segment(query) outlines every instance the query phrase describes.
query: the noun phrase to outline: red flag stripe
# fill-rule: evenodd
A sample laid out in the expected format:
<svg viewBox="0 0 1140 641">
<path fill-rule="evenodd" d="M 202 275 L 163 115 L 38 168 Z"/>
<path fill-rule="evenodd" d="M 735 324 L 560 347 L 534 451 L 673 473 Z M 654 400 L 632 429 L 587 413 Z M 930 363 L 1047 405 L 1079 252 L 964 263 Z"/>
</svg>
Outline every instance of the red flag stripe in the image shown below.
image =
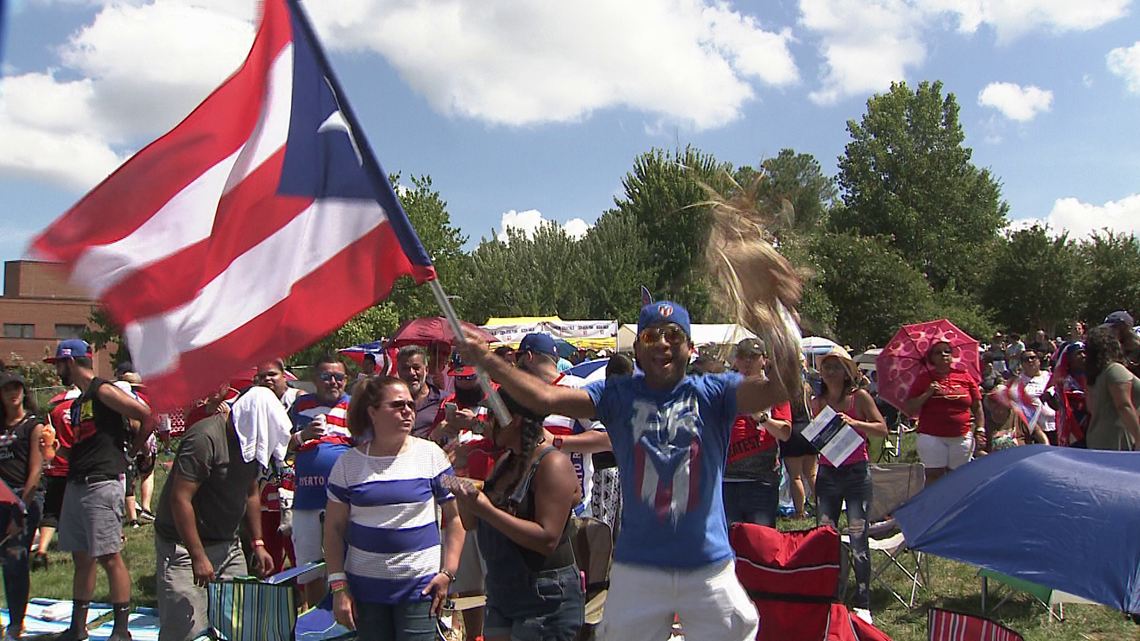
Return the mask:
<svg viewBox="0 0 1140 641">
<path fill-rule="evenodd" d="M 97 295 L 102 296 L 108 288 L 130 276 L 134 272 L 217 234 L 217 210 L 221 200 L 284 147 L 288 137 L 292 88 L 292 47 L 285 47 L 271 68 L 270 91 L 267 95 L 253 138 L 240 149 L 188 184 L 179 186 L 170 184 L 169 189 L 178 189 L 178 193 L 141 226 L 128 237 L 107 245 L 93 247 L 79 257 L 75 265 L 77 276 Z M 182 134 L 191 141 L 209 133 L 187 128 Z M 270 194 L 275 191 L 278 183 L 275 176 L 270 183 L 264 183 Z M 158 176 L 152 182 L 167 184 L 166 177 Z"/>
<path fill-rule="evenodd" d="M 32 243 L 32 249 L 70 266 L 91 246 L 104 245 L 123 239 L 139 228 L 184 187 L 241 148 L 249 139 L 261 115 L 261 103 L 246 99 L 251 95 L 265 95 L 268 82 L 268 70 L 279 52 L 290 42 L 291 30 L 288 13 L 268 12 L 249 55 L 239 70 L 216 90 L 177 127 L 140 151 L 89 193 Z M 190 140 L 182 133 L 186 127 L 203 133 Z M 167 178 L 160 184 L 151 184 L 155 176 Z"/>
<path fill-rule="evenodd" d="M 232 262 L 223 274 L 209 282 L 189 304 L 161 315 L 126 324 L 124 331 L 143 377 L 159 374 L 173 365 L 179 354 L 214 342 L 290 296 L 297 281 L 320 269 L 325 261 L 330 260 L 386 222 L 386 215 L 376 201 L 318 200 L 270 237 Z M 376 266 L 401 273 L 410 273 L 411 265 L 401 253 Z M 348 283 L 330 282 L 324 299 L 338 296 Z M 288 255 L 292 258 L 287 269 L 266 269 Z M 323 301 L 313 299 L 308 304 L 319 306 Z"/>
<path fill-rule="evenodd" d="M 103 303 L 121 325 L 174 309 L 193 300 L 204 286 L 222 274 L 234 260 L 274 234 L 307 208 L 312 201 L 302 198 L 263 198 L 267 194 L 272 194 L 278 184 L 284 153 L 283 149 L 222 199 L 211 236 L 126 277 L 103 295 Z"/>
<path fill-rule="evenodd" d="M 390 292 L 395 279 L 389 265 L 406 259 L 388 223 L 379 226 L 293 285 L 292 294 L 252 320 L 214 342 L 182 354 L 177 368 L 165 374 L 148 378 L 148 387 L 161 393 L 152 395 L 152 402 L 158 412 L 183 399 L 203 396 L 216 386 L 211 383 L 218 371 L 236 371 L 254 361 L 257 354 L 271 353 L 284 354 L 293 353 L 343 324 L 343 319 L 359 313 Z M 414 278 L 431 278 L 435 272 L 416 267 Z M 355 274 L 352 283 L 338 279 L 347 270 Z"/>
</svg>

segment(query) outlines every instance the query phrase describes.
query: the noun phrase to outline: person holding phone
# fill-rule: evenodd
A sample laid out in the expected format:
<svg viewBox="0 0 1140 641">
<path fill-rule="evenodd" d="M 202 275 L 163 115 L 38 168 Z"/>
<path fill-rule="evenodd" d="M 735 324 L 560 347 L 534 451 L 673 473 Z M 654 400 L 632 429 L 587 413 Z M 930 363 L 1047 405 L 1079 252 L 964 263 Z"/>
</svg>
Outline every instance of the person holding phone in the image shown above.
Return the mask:
<svg viewBox="0 0 1140 641">
<path fill-rule="evenodd" d="M 293 506 L 293 525 L 292 538 L 296 560 L 299 566 L 318 561 L 324 557 L 322 542 L 322 521 L 327 501 L 325 489 L 329 472 L 342 454 L 352 447 L 353 440 L 346 425 L 350 398 L 345 392 L 346 372 L 344 364 L 333 355 L 326 355 L 319 358 L 312 366 L 317 392 L 297 397 L 289 411 L 294 431 L 290 443 L 290 451 L 295 452 L 294 466 L 296 479 Z M 307 573 L 297 580 L 304 585 L 304 595 L 307 605 L 316 605 L 325 595 L 325 584 L 319 573 Z"/>
</svg>

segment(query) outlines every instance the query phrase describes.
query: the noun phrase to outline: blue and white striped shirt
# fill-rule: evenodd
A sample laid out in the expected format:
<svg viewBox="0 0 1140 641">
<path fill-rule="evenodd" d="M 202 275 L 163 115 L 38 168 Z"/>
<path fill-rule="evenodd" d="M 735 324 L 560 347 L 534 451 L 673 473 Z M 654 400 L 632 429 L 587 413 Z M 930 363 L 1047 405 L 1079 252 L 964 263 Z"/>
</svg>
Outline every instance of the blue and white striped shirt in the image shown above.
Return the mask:
<svg viewBox="0 0 1140 641">
<path fill-rule="evenodd" d="M 346 503 L 351 507 L 346 535 L 347 552 L 345 568 L 350 589 L 355 599 L 375 603 L 387 604 L 430 599 L 421 593 L 441 568 L 441 539 L 436 517 L 436 504 L 455 499 L 440 483 L 441 475 L 454 473 L 446 454 L 433 442 L 418 438 L 409 438 L 407 449 L 398 456 L 370 457 L 354 447 L 337 460 L 328 477 L 327 493 L 329 502 Z"/>
</svg>

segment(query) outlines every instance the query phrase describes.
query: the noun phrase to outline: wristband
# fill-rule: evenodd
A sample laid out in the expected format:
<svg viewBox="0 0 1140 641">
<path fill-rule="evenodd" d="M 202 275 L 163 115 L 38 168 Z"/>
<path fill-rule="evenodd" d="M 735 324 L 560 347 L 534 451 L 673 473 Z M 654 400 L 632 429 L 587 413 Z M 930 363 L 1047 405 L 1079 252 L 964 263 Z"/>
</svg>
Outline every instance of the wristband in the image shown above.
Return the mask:
<svg viewBox="0 0 1140 641">
<path fill-rule="evenodd" d="M 441 569 L 439 573 L 447 577 L 452 584 L 457 580 L 455 575 L 451 572 L 445 569 Z"/>
<path fill-rule="evenodd" d="M 338 572 L 336 573 L 332 573 L 328 575 L 327 580 L 330 583 L 337 581 L 347 581 L 347 576 L 345 572 Z"/>
<path fill-rule="evenodd" d="M 264 540 L 259 538 L 260 539 L 253 539 L 250 544 L 254 547 L 260 547 L 264 548 L 266 544 L 265 544 Z"/>
<path fill-rule="evenodd" d="M 333 593 L 342 592 L 347 592 L 348 588 L 347 581 L 340 580 L 336 581 L 329 581 L 329 591 Z"/>
</svg>

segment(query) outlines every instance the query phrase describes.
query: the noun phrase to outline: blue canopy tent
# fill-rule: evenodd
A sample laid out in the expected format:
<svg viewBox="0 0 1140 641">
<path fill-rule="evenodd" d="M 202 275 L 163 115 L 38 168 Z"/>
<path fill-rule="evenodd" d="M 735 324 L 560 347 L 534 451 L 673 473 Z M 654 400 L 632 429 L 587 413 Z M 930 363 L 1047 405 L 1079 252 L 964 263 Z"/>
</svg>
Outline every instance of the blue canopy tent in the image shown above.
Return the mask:
<svg viewBox="0 0 1140 641">
<path fill-rule="evenodd" d="M 911 549 L 963 562 L 1133 613 L 1140 613 L 1140 487 L 1140 453 L 1085 450 L 1033 445 L 1002 450 L 974 461 L 932 484 L 893 513 Z"/>
</svg>

